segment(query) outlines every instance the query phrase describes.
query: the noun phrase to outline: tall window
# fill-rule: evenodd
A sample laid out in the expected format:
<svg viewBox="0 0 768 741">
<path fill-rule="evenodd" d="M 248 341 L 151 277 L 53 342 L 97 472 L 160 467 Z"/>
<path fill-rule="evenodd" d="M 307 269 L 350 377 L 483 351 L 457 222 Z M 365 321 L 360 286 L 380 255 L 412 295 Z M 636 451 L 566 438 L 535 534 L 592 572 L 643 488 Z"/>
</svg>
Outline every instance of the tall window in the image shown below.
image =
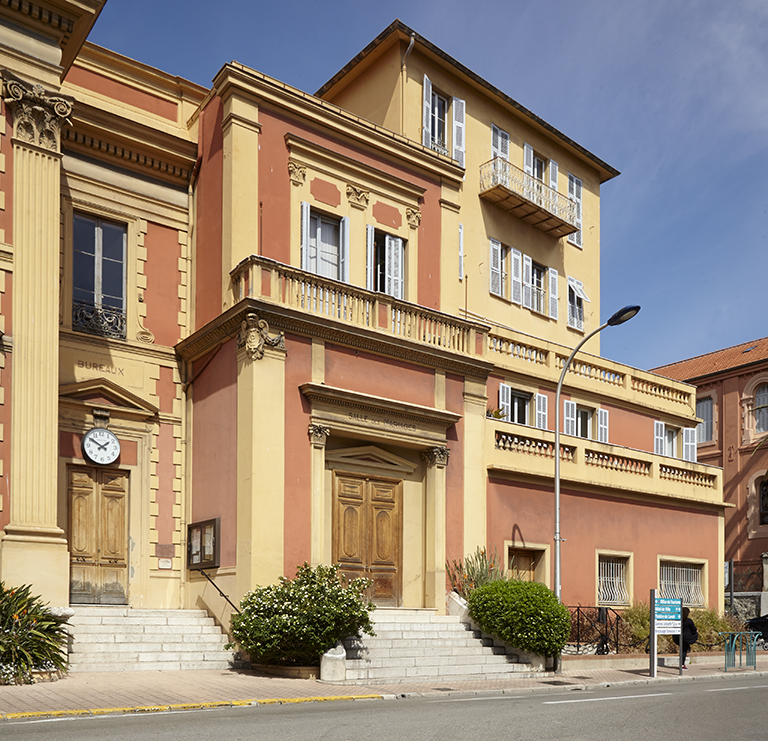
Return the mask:
<svg viewBox="0 0 768 741">
<path fill-rule="evenodd" d="M 569 173 L 568 175 L 569 185 L 568 197 L 574 202 L 576 214 L 576 224 L 578 231 L 574 232 L 568 236 L 568 241 L 578 247 L 582 248 L 582 181 L 575 176 Z"/>
<path fill-rule="evenodd" d="M 326 278 L 348 282 L 349 270 L 348 261 L 349 221 L 348 217 L 340 218 L 324 214 L 311 209 L 309 203 L 301 202 L 301 227 L 302 269 Z"/>
<path fill-rule="evenodd" d="M 430 141 L 432 149 L 446 155 L 448 154 L 446 139 L 446 127 L 448 107 L 448 102 L 446 98 L 436 92 L 432 91 L 432 95 L 431 112 Z"/>
<path fill-rule="evenodd" d="M 465 161 L 465 100 L 454 97 L 450 99 L 434 90 L 428 76 L 424 74 L 423 83 L 423 101 L 422 144 L 441 154 L 450 156 L 458 162 L 459 166 L 464 167 Z M 452 153 L 448 148 L 447 136 L 450 124 L 452 128 Z M 452 113 L 452 120 L 449 125 L 449 108 Z"/>
<path fill-rule="evenodd" d="M 126 337 L 125 287 L 126 242 L 127 230 L 123 225 L 76 213 L 73 219 L 73 329 L 81 332 L 122 339 Z"/>
<path fill-rule="evenodd" d="M 531 265 L 531 309 L 538 313 L 546 313 L 547 309 L 545 282 L 546 268 L 532 262 Z"/>
<path fill-rule="evenodd" d="M 709 442 L 713 440 L 713 400 L 711 396 L 703 399 L 698 399 L 696 403 L 696 415 L 703 420 L 697 426 L 697 443 Z"/>
<path fill-rule="evenodd" d="M 367 230 L 367 286 L 369 290 L 385 293 L 400 299 L 404 298 L 405 244 L 403 239 L 379 231 L 368 225 Z"/>
<path fill-rule="evenodd" d="M 528 407 L 531 400 L 531 395 L 520 392 L 507 385 L 502 383 L 499 388 L 499 406 L 504 420 L 521 424 L 528 424 Z"/>
<path fill-rule="evenodd" d="M 768 432 L 768 384 L 763 384 L 757 390 L 755 396 L 755 405 L 754 409 L 755 417 L 755 432 L 762 433 Z"/>
<path fill-rule="evenodd" d="M 659 597 L 673 599 L 682 599 L 683 604 L 690 606 L 703 606 L 705 602 L 702 587 L 703 566 L 698 564 L 681 563 L 672 561 L 662 561 L 660 565 L 659 584 Z"/>
<path fill-rule="evenodd" d="M 759 497 L 760 519 L 760 524 L 764 525 L 768 524 L 768 478 L 761 480 L 759 487 Z"/>
<path fill-rule="evenodd" d="M 509 298 L 507 283 L 509 254 L 510 252 L 509 248 L 503 245 L 498 240 L 490 239 L 490 292 L 495 295 L 504 298 Z M 517 282 L 519 286 L 519 252 L 513 251 L 517 253 L 517 261 L 516 265 L 517 275 Z M 515 263 L 513 258 L 513 271 L 515 268 Z M 513 291 L 513 301 L 514 299 L 514 289 Z"/>
<path fill-rule="evenodd" d="M 627 584 L 628 558 L 600 555 L 598 563 L 598 605 L 629 605 L 630 599 Z"/>
<path fill-rule="evenodd" d="M 584 301 L 590 302 L 584 290 L 583 283 L 568 275 L 568 326 L 583 332 L 584 326 Z"/>
</svg>

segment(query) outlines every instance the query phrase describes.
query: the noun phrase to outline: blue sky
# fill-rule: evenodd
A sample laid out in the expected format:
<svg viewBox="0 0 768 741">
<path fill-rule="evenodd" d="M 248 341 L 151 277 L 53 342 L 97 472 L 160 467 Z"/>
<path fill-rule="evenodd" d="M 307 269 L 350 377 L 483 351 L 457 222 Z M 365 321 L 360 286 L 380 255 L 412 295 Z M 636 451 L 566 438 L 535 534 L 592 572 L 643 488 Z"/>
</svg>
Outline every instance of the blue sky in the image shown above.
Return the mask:
<svg viewBox="0 0 768 741">
<path fill-rule="evenodd" d="M 768 335 L 761 277 L 768 261 L 768 42 L 768 4 L 762 0 L 579 0 L 388 1 L 294 0 L 271 2 L 248 0 L 109 0 L 89 40 L 168 72 L 207 86 L 223 63 L 235 60 L 312 93 L 397 18 L 623 173 L 602 188 L 602 319 L 627 303 L 640 303 L 643 311 L 628 324 L 602 332 L 602 355 L 637 367 L 649 368 Z"/>
</svg>

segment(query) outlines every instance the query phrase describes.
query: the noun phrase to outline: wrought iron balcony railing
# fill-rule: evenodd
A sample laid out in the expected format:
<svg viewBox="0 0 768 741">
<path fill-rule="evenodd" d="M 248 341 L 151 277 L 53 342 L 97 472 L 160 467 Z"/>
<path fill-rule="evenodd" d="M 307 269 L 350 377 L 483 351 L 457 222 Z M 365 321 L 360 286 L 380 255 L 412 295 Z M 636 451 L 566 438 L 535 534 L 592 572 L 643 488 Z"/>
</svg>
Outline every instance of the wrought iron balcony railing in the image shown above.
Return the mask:
<svg viewBox="0 0 768 741">
<path fill-rule="evenodd" d="M 480 193 L 482 197 L 536 227 L 559 238 L 578 231 L 576 203 L 501 157 L 497 157 L 480 166 Z"/>
<path fill-rule="evenodd" d="M 124 310 L 110 307 L 98 306 L 90 302 L 78 301 L 73 301 L 72 326 L 75 331 L 106 337 L 125 340 L 126 336 L 126 315 Z"/>
</svg>

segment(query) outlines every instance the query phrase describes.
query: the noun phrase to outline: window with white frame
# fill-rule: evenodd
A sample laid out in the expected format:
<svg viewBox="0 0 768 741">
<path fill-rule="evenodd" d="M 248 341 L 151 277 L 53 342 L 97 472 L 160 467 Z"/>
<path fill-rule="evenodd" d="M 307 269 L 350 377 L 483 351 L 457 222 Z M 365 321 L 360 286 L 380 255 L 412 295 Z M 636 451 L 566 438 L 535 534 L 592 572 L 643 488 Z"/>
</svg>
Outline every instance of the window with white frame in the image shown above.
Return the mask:
<svg viewBox="0 0 768 741">
<path fill-rule="evenodd" d="M 580 437 L 586 439 L 593 439 L 593 417 L 597 422 L 597 441 L 607 443 L 609 439 L 609 413 L 607 409 L 599 409 L 595 410 L 581 406 L 570 400 L 563 400 L 563 432 L 568 435 Z"/>
<path fill-rule="evenodd" d="M 73 216 L 73 261 L 72 326 L 75 331 L 120 339 L 126 339 L 126 303 L 125 298 L 127 229 L 125 225 L 75 212 Z"/>
<path fill-rule="evenodd" d="M 713 425 L 713 413 L 714 409 L 712 396 L 700 399 L 697 399 L 696 406 L 696 415 L 702 420 L 697 427 L 697 443 L 703 443 L 712 441 L 714 432 Z"/>
<path fill-rule="evenodd" d="M 405 276 L 405 241 L 401 238 L 379 231 L 369 224 L 366 229 L 367 241 L 367 290 L 381 292 L 402 300 L 405 296 L 404 290 Z"/>
<path fill-rule="evenodd" d="M 764 384 L 756 389 L 754 406 L 755 426 L 755 432 L 759 434 L 768 432 L 768 384 Z"/>
<path fill-rule="evenodd" d="M 661 561 L 659 577 L 659 596 L 666 599 L 681 599 L 684 605 L 691 606 L 704 606 L 705 602 L 702 586 L 703 570 L 703 565 L 684 562 L 668 561 Z"/>
<path fill-rule="evenodd" d="M 499 407 L 503 419 L 507 421 L 525 425 L 528 424 L 528 408 L 533 395 L 518 391 L 507 384 L 502 383 L 499 387 Z"/>
<path fill-rule="evenodd" d="M 570 276 L 567 277 L 568 286 L 568 326 L 579 331 L 584 331 L 584 301 L 589 302 L 589 299 L 584 289 L 582 282 Z"/>
<path fill-rule="evenodd" d="M 465 119 L 466 107 L 464 99 L 454 97 L 450 99 L 434 89 L 429 78 L 425 73 L 423 80 L 423 100 L 422 145 L 447 156 L 451 156 L 460 166 L 464 168 L 465 152 Z M 449 128 L 449 108 L 451 113 L 452 151 L 448 146 L 447 135 Z"/>
<path fill-rule="evenodd" d="M 570 200 L 574 202 L 575 206 L 576 226 L 578 227 L 578 231 L 571 233 L 568 237 L 569 242 L 580 248 L 583 246 L 582 241 L 582 181 L 571 173 L 568 173 L 568 195 Z"/>
<path fill-rule="evenodd" d="M 309 203 L 301 202 L 301 253 L 302 269 L 319 276 L 345 282 L 349 282 L 349 217 L 341 218 L 319 212 L 311 208 Z"/>
<path fill-rule="evenodd" d="M 628 587 L 628 577 L 629 561 L 628 557 L 599 555 L 598 560 L 598 605 L 627 605 L 631 602 Z"/>
<path fill-rule="evenodd" d="M 510 249 L 497 240 L 491 238 L 490 243 L 490 292 L 494 295 L 504 298 L 508 298 L 507 278 L 508 272 L 507 264 L 509 259 Z M 514 251 L 519 256 L 520 252 Z"/>
<path fill-rule="evenodd" d="M 678 456 L 678 438 L 681 434 L 681 430 L 659 421 L 654 421 L 654 453 L 660 455 L 674 458 Z M 682 428 L 682 459 L 691 462 L 697 462 L 696 439 L 696 428 Z"/>
<path fill-rule="evenodd" d="M 524 193 L 528 199 L 552 212 L 556 212 L 556 200 L 555 195 L 557 191 L 558 165 L 554 160 L 548 159 L 536 153 L 531 145 L 524 143 L 523 169 L 526 175 Z M 548 185 L 548 189 L 541 186 Z"/>
<path fill-rule="evenodd" d="M 497 240 L 491 238 L 491 283 L 490 290 L 492 294 L 500 296 L 535 312 L 554 320 L 558 320 L 558 271 L 553 268 L 547 268 L 536 263 L 528 256 L 513 248 L 506 248 Z M 510 292 L 507 296 L 507 274 L 511 273 Z"/>
<path fill-rule="evenodd" d="M 531 274 L 530 278 L 531 294 L 531 310 L 538 313 L 546 313 L 548 309 L 547 303 L 545 283 L 547 269 L 534 262 L 531 262 Z"/>
</svg>

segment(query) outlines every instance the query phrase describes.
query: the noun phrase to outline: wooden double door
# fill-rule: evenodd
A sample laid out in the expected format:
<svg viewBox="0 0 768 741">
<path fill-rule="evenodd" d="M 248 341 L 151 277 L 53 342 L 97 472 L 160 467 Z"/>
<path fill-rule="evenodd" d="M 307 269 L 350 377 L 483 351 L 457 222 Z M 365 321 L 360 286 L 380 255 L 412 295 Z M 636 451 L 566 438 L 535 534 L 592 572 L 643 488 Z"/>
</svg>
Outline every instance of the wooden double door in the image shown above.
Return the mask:
<svg viewBox="0 0 768 741">
<path fill-rule="evenodd" d="M 340 564 L 342 573 L 350 579 L 361 577 L 370 579 L 372 583 L 368 596 L 377 604 L 383 606 L 400 606 L 402 593 L 402 481 L 394 479 L 378 478 L 350 473 L 336 472 L 334 476 L 332 557 L 334 563 Z"/>
<path fill-rule="evenodd" d="M 70 602 L 74 604 L 126 604 L 128 587 L 128 473 L 116 470 L 73 466 L 68 469 L 69 540 L 70 554 Z"/>
</svg>

